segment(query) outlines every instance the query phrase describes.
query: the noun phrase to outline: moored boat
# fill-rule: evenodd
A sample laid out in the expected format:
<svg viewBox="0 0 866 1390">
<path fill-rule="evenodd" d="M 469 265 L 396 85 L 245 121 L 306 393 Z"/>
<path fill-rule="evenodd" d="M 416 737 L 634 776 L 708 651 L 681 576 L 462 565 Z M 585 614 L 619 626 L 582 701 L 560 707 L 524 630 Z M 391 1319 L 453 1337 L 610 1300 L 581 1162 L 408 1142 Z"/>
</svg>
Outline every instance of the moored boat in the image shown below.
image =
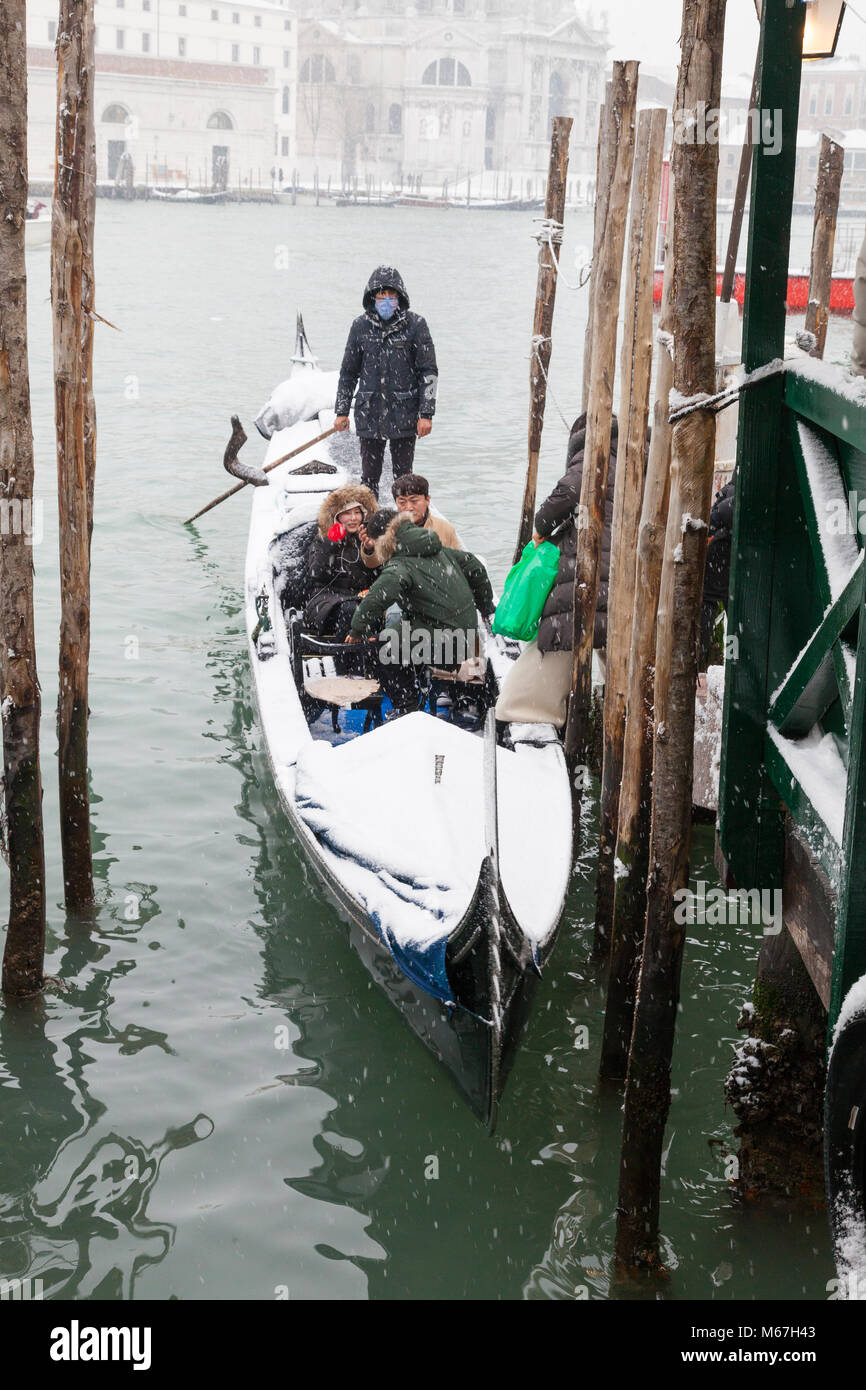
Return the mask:
<svg viewBox="0 0 866 1390">
<path fill-rule="evenodd" d="M 831 313 L 842 315 L 850 314 L 854 307 L 853 274 L 833 274 L 831 282 L 829 309 Z M 788 313 L 805 312 L 808 305 L 810 276 L 808 271 L 789 271 L 786 299 Z M 732 297 L 740 307 L 744 305 L 746 277 L 744 270 L 738 269 L 735 274 L 732 292 Z M 655 266 L 653 293 L 656 306 L 661 303 L 664 272 L 663 267 Z M 723 270 L 717 270 L 717 294 L 721 293 Z"/>
<path fill-rule="evenodd" d="M 447 1068 L 480 1120 L 494 1128 L 500 1097 L 542 973 L 554 947 L 570 876 L 572 824 L 570 785 L 560 738 L 550 725 L 495 725 L 492 708 L 502 679 L 518 653 L 517 645 L 486 634 L 483 661 L 449 685 L 445 672 L 434 678 L 426 709 L 383 723 L 387 702 L 362 650 L 305 633 L 300 596 L 305 553 L 323 497 L 358 471 L 355 435 L 340 434 L 312 444 L 333 421 L 333 380 L 324 372 L 320 408 L 313 413 L 317 367 L 300 328 L 294 373 L 307 418 L 292 420 L 290 408 L 275 422 L 272 404 L 262 412 L 271 435 L 266 464 L 309 442 L 310 447 L 267 474 L 267 485 L 253 489 L 245 591 L 250 660 L 264 740 L 280 804 L 310 863 L 349 927 L 351 941 L 370 973 L 435 1057 Z M 479 728 L 463 727 L 456 721 L 461 687 L 486 710 Z M 293 393 L 282 385 L 278 399 L 290 403 Z"/>
</svg>

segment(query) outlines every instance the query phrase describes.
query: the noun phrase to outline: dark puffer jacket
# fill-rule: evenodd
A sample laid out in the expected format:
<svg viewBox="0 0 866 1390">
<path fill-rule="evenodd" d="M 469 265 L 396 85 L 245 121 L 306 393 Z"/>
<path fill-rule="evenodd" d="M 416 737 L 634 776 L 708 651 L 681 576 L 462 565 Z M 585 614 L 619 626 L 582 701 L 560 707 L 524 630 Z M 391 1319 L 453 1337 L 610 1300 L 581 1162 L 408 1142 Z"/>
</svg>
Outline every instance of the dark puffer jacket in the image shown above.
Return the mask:
<svg viewBox="0 0 866 1390">
<path fill-rule="evenodd" d="M 331 492 L 323 501 L 318 516 L 318 534 L 309 546 L 306 558 L 306 566 L 309 579 L 309 594 L 305 611 L 305 625 L 316 631 L 322 631 L 331 608 L 369 588 L 377 573 L 364 563 L 358 535 L 347 535 L 343 541 L 330 541 L 328 531 L 340 513 L 353 506 L 360 506 L 367 517 L 377 510 L 377 502 L 369 489 L 359 484 L 350 483 Z"/>
<path fill-rule="evenodd" d="M 560 559 L 556 580 L 542 611 L 537 640 L 541 653 L 572 649 L 574 624 L 573 597 L 577 536 L 574 514 L 580 499 L 586 436 L 586 415 L 582 414 L 572 427 L 567 452 L 568 469 L 536 514 L 534 529 L 559 547 Z M 611 432 L 611 448 L 602 545 L 600 578 L 593 639 L 594 648 L 604 648 L 606 644 L 607 612 L 611 537 L 618 437 L 617 421 L 614 416 Z"/>
<path fill-rule="evenodd" d="M 438 372 L 434 347 L 428 326 L 424 318 L 410 310 L 408 295 L 400 275 L 393 267 L 381 266 L 372 273 L 363 296 L 364 314 L 355 319 L 351 327 L 340 371 L 335 407 L 337 416 L 348 415 L 355 389 L 355 429 L 359 437 L 386 439 L 410 437 L 415 434 L 419 418 L 432 419 L 435 412 Z M 375 310 L 375 291 L 391 287 L 397 291 L 399 308 L 390 321 L 383 322 Z"/>
<path fill-rule="evenodd" d="M 730 575 L 735 493 L 735 477 L 718 492 L 710 513 L 708 541 L 704 578 L 701 614 L 701 649 L 702 669 L 710 657 L 714 630 L 720 601 L 727 610 Z"/>
<path fill-rule="evenodd" d="M 735 482 L 733 478 L 717 494 L 710 513 L 708 533 L 708 543 L 703 590 L 704 601 L 710 601 L 715 605 L 720 601 L 727 604 L 729 586 L 734 510 Z"/>
<path fill-rule="evenodd" d="M 443 547 L 435 532 L 415 525 L 406 514 L 398 514 L 377 544 L 377 552 L 383 563 L 382 572 L 356 611 L 352 623 L 352 632 L 358 636 L 374 636 L 382 629 L 388 608 L 395 603 L 414 631 L 421 629 L 432 631 L 445 629 L 476 630 L 478 610 L 486 617 L 493 611 L 494 603 L 489 578 L 481 561 L 471 553 Z"/>
</svg>

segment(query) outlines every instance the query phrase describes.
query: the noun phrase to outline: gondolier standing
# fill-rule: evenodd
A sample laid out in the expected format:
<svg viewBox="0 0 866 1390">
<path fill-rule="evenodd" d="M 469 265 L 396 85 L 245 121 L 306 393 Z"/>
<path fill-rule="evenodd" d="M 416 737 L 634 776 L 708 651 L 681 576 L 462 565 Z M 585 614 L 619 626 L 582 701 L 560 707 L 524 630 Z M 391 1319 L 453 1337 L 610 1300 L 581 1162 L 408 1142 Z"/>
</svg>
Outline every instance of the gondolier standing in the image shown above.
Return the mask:
<svg viewBox="0 0 866 1390">
<path fill-rule="evenodd" d="M 379 266 L 370 277 L 363 296 L 364 313 L 353 321 L 342 362 L 335 405 L 337 430 L 347 430 L 349 411 L 355 391 L 355 427 L 360 443 L 363 482 L 377 497 L 386 441 L 389 445 L 394 478 L 412 471 L 416 439 L 429 435 L 435 410 L 438 374 L 434 345 L 425 319 L 411 310 L 404 282 L 395 267 Z"/>
</svg>

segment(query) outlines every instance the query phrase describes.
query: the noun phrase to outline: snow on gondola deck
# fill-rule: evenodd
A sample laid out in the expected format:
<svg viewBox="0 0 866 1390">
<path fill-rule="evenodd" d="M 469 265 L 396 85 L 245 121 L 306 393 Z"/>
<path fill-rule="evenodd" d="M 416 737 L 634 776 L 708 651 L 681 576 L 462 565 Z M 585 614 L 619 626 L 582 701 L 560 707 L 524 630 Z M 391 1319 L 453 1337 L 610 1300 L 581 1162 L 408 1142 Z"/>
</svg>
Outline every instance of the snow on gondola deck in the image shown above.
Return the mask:
<svg viewBox="0 0 866 1390">
<path fill-rule="evenodd" d="M 386 924 L 388 937 L 402 945 L 429 945 L 433 939 L 444 939 L 467 912 L 484 855 L 482 739 L 419 711 L 335 748 L 315 741 L 302 750 L 297 762 L 295 794 L 302 818 L 324 846 L 325 852 L 350 871 L 353 887 L 371 915 Z M 554 745 L 549 745 L 549 756 L 527 756 L 527 750 L 497 748 L 500 855 L 503 885 L 509 904 L 532 942 L 544 940 L 559 917 L 563 888 L 562 875 L 537 871 L 547 854 L 556 863 L 568 863 L 570 851 L 568 786 L 560 776 Z"/>
</svg>

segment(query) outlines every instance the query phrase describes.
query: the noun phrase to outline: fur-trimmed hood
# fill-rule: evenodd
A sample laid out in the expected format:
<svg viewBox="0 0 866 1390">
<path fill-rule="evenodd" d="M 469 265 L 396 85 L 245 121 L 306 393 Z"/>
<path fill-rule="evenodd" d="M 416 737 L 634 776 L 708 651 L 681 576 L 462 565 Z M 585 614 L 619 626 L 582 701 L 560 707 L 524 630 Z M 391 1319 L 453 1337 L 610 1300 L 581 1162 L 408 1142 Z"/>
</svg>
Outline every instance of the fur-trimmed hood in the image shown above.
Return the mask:
<svg viewBox="0 0 866 1390">
<path fill-rule="evenodd" d="M 327 534 L 340 512 L 344 511 L 353 506 L 360 506 L 367 517 L 378 509 L 378 503 L 368 487 L 355 483 L 348 483 L 328 494 L 321 505 L 318 517 L 318 527 L 319 535 L 322 540 L 327 539 Z"/>
<path fill-rule="evenodd" d="M 379 563 L 383 565 L 395 555 L 415 556 L 428 558 L 437 555 L 442 547 L 441 541 L 433 530 L 417 526 L 407 513 L 398 513 L 389 524 L 387 530 L 376 542 L 376 557 Z"/>
</svg>

